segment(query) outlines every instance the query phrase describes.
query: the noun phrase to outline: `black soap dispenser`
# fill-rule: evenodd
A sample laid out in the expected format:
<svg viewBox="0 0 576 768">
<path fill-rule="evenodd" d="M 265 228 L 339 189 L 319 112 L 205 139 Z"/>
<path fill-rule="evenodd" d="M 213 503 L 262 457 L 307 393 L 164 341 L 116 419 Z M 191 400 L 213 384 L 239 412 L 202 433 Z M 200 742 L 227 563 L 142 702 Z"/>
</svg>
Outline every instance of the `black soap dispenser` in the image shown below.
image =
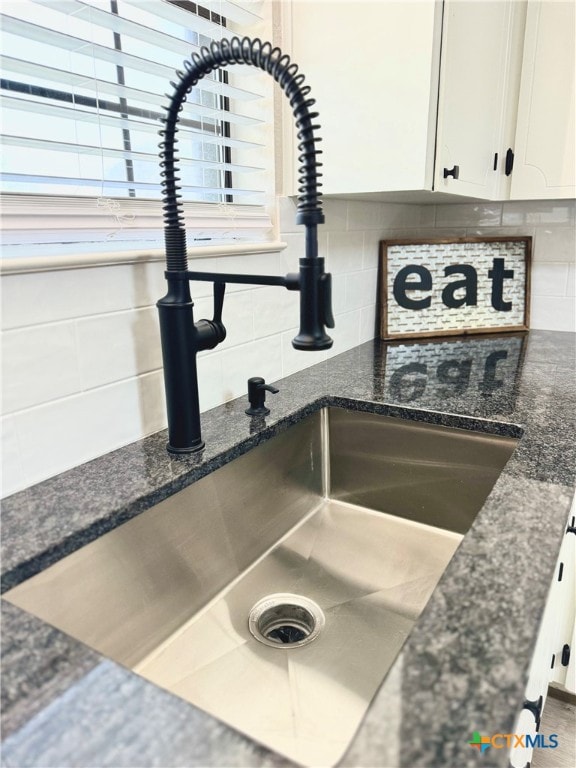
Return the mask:
<svg viewBox="0 0 576 768">
<path fill-rule="evenodd" d="M 248 379 L 247 385 L 248 387 L 248 399 L 251 406 L 245 410 L 246 414 L 252 416 L 264 416 L 269 414 L 270 410 L 265 405 L 266 390 L 275 395 L 280 390 L 270 385 L 265 383 L 265 379 L 261 377 L 253 377 Z"/>
</svg>

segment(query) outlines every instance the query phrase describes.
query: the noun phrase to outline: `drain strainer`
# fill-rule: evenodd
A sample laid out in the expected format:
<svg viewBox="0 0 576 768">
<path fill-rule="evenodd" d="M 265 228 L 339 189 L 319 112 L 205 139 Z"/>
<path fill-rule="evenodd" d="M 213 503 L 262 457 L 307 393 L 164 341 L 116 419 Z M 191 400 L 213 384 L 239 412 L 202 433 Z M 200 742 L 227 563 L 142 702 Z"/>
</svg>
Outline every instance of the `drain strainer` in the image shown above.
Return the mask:
<svg viewBox="0 0 576 768">
<path fill-rule="evenodd" d="M 324 614 L 318 605 L 306 597 L 292 594 L 274 594 L 266 597 L 257 602 L 249 613 L 249 629 L 253 636 L 262 643 L 272 647 L 291 648 L 300 647 L 309 643 L 316 639 L 324 626 L 325 620 Z"/>
</svg>

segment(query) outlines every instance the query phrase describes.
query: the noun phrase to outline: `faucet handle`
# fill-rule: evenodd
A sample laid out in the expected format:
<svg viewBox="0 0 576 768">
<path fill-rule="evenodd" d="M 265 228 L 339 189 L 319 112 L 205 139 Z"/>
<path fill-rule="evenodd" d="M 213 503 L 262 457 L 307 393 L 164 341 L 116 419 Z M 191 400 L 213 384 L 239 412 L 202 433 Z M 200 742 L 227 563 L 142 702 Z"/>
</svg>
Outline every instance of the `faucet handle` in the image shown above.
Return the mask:
<svg viewBox="0 0 576 768">
<path fill-rule="evenodd" d="M 214 303 L 213 316 L 213 320 L 201 319 L 195 323 L 197 340 L 197 351 L 202 351 L 214 348 L 226 338 L 226 329 L 222 322 L 222 314 L 226 284 L 220 281 L 214 282 L 213 293 Z"/>
<path fill-rule="evenodd" d="M 224 299 L 226 284 L 223 282 L 214 282 L 213 295 L 214 303 L 213 318 L 212 322 L 222 324 L 222 315 Z"/>
<path fill-rule="evenodd" d="M 280 391 L 271 385 L 265 383 L 264 377 L 252 377 L 247 381 L 248 389 L 248 396 L 250 407 L 244 411 L 249 416 L 260 415 L 267 415 L 271 412 L 265 405 L 266 390 L 274 394 Z"/>
<path fill-rule="evenodd" d="M 224 298 L 226 286 L 225 282 L 216 281 L 213 286 L 213 318 L 209 322 L 211 326 L 214 339 L 214 346 L 215 346 L 225 340 L 227 334 L 226 329 L 222 321 L 222 317 Z"/>
<path fill-rule="evenodd" d="M 332 307 L 332 275 L 329 273 L 323 273 L 320 278 L 320 304 L 323 324 L 329 328 L 335 328 L 335 323 Z"/>
</svg>

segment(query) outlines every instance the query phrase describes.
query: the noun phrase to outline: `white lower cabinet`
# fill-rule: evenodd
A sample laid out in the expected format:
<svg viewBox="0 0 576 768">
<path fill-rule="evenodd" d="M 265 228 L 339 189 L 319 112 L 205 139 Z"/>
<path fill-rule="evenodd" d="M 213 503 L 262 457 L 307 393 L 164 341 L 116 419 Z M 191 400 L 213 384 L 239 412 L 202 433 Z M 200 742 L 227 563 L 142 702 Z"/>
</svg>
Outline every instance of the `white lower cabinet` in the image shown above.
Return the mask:
<svg viewBox="0 0 576 768">
<path fill-rule="evenodd" d="M 564 683 L 565 688 L 572 694 L 576 695 L 576 622 L 574 622 L 572 628 L 572 634 L 570 647 L 571 651 L 570 657 L 566 672 Z"/>
<path fill-rule="evenodd" d="M 554 619 L 551 670 L 551 682 L 560 684 L 571 692 L 576 694 L 575 662 L 574 657 L 576 653 L 574 642 L 575 633 L 576 589 L 576 508 L 573 504 L 560 553 L 556 579 L 552 586 L 549 600 L 552 604 L 553 620 Z"/>
<path fill-rule="evenodd" d="M 567 523 L 534 651 L 525 692 L 524 703 L 516 722 L 515 733 L 530 735 L 531 744 L 539 732 L 541 717 L 545 706 L 549 683 L 561 684 L 571 692 L 576 694 L 575 667 L 574 661 L 575 651 L 576 572 L 576 496 Z M 513 768 L 524 768 L 530 763 L 533 748 L 525 742 L 521 745 L 511 747 L 510 761 Z"/>
<path fill-rule="evenodd" d="M 533 751 L 533 747 L 527 745 L 526 739 L 523 739 L 521 745 L 512 745 L 510 752 L 510 763 L 513 768 L 525 768 L 530 765 Z M 517 719 L 514 734 L 524 734 L 532 739 L 536 736 L 538 728 L 536 719 L 533 713 L 526 709 L 522 709 Z"/>
</svg>

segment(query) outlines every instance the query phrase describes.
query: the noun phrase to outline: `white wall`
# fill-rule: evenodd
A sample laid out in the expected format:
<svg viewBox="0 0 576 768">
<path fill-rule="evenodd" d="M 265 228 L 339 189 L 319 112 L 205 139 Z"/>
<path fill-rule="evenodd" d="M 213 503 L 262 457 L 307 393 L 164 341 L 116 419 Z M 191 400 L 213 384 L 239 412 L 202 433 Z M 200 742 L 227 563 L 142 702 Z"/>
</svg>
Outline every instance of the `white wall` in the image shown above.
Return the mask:
<svg viewBox="0 0 576 768">
<path fill-rule="evenodd" d="M 2 280 L 3 314 L 3 382 L 2 433 L 3 495 L 9 494 L 165 427 L 163 384 L 155 302 L 166 291 L 161 262 L 19 275 L 5 275 Z M 517 234 L 534 236 L 532 327 L 574 331 L 575 281 L 574 202 L 472 204 L 431 206 L 325 201 L 326 223 L 320 230 L 320 252 L 334 276 L 335 345 L 328 353 L 295 352 L 290 343 L 297 330 L 298 295 L 278 288 L 230 286 L 223 311 L 229 337 L 217 350 L 200 355 L 199 369 L 202 411 L 244 394 L 248 376 L 262 375 L 271 382 L 374 337 L 379 239 L 436 235 Z M 303 234 L 294 223 L 294 204 L 285 198 L 280 201 L 280 230 L 288 248 L 281 254 L 194 261 L 194 269 L 282 274 L 297 270 L 298 259 L 303 253 Z M 196 318 L 212 316 L 211 285 L 195 284 Z"/>
</svg>

